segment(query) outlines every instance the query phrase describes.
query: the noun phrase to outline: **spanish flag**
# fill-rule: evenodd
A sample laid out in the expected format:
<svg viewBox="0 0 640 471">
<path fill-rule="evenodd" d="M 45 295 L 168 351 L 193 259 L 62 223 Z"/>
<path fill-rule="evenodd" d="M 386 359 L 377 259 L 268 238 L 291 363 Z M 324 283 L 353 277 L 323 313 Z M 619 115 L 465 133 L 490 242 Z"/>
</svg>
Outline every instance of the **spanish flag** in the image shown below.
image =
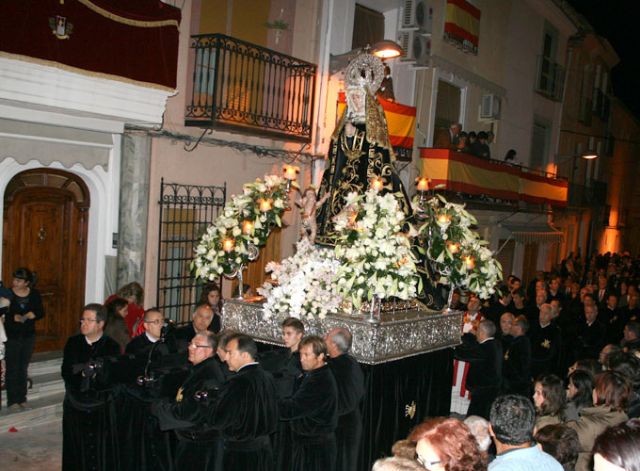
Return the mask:
<svg viewBox="0 0 640 471">
<path fill-rule="evenodd" d="M 378 97 L 378 101 L 382 106 L 386 117 L 390 141 L 393 148 L 398 147 L 412 150 L 414 137 L 416 116 L 416 108 L 411 106 L 404 105 L 382 99 Z M 346 97 L 344 92 L 339 92 L 337 116 L 341 117 L 346 107 Z"/>
<path fill-rule="evenodd" d="M 447 0 L 444 30 L 446 37 L 463 45 L 467 43 L 471 45 L 474 51 L 477 51 L 479 40 L 479 27 L 481 14 L 480 10 L 465 0 Z"/>
</svg>

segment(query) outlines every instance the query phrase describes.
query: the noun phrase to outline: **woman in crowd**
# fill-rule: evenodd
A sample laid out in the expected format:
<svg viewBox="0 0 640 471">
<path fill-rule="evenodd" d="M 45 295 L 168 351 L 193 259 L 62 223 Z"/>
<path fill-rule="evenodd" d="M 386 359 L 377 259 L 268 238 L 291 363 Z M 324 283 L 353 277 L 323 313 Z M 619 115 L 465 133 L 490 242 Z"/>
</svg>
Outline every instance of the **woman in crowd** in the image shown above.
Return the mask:
<svg viewBox="0 0 640 471">
<path fill-rule="evenodd" d="M 108 302 L 105 307 L 107 308 L 107 320 L 104 333 L 113 339 L 120 345 L 121 353 L 124 353 L 126 347 L 130 340 L 129 330 L 125 321 L 127 316 L 129 303 L 125 298 L 116 297 Z"/>
<path fill-rule="evenodd" d="M 579 454 L 579 439 L 576 431 L 563 424 L 554 424 L 545 426 L 537 430 L 534 437 L 536 441 L 543 451 L 554 457 L 563 467 L 564 471 L 573 471 Z"/>
<path fill-rule="evenodd" d="M 599 435 L 595 442 L 593 450 L 594 456 L 594 471 L 640 471 L 640 419 L 633 419 L 623 423 L 609 428 Z"/>
<path fill-rule="evenodd" d="M 474 471 L 486 469 L 487 463 L 487 457 L 479 448 L 475 438 L 467 426 L 459 420 L 451 418 L 440 417 L 427 420 L 419 425 L 410 433 L 409 440 L 416 442 L 417 461 L 429 471 Z"/>
<path fill-rule="evenodd" d="M 127 316 L 125 321 L 129 330 L 130 337 L 132 338 L 144 332 L 144 324 L 143 320 L 144 316 L 144 309 L 142 305 L 144 295 L 144 291 L 141 285 L 135 281 L 122 286 L 118 291 L 116 295 L 127 300 L 129 304 Z M 112 299 L 110 298 L 107 303 Z"/>
<path fill-rule="evenodd" d="M 222 325 L 222 312 L 223 300 L 221 295 L 221 291 L 217 284 L 213 283 L 204 285 L 199 304 L 208 304 L 212 308 L 214 316 L 211 323 L 210 330 L 216 333 L 220 332 Z"/>
<path fill-rule="evenodd" d="M 569 422 L 567 425 L 575 430 L 578 434 L 580 445 L 580 452 L 575 471 L 591 471 L 592 448 L 596 439 L 606 428 L 626 421 L 628 418 L 625 412 L 631 391 L 628 380 L 620 373 L 613 371 L 606 371 L 596 376 L 593 393 L 594 406 L 584 408 L 581 412 L 578 420 Z"/>
<path fill-rule="evenodd" d="M 35 332 L 35 322 L 44 317 L 44 313 L 41 296 L 35 288 L 36 280 L 35 274 L 26 268 L 19 268 L 14 271 L 8 311 L 5 315 L 5 327 L 7 339 L 5 356 L 6 366 L 5 384 L 7 396 L 7 405 L 10 412 L 28 408 L 27 400 L 28 367 L 33 351 L 36 337 Z"/>
<path fill-rule="evenodd" d="M 547 425 L 551 425 L 561 423 L 563 418 L 566 401 L 566 396 L 563 383 L 561 379 L 555 375 L 542 375 L 535 381 L 533 399 L 537 414 L 535 426 L 536 431 Z"/>
<path fill-rule="evenodd" d="M 577 420 L 582 409 L 593 406 L 593 376 L 586 371 L 580 370 L 576 370 L 568 376 L 568 384 L 566 392 L 567 402 L 567 406 L 565 410 L 565 416 L 567 420 Z"/>
</svg>

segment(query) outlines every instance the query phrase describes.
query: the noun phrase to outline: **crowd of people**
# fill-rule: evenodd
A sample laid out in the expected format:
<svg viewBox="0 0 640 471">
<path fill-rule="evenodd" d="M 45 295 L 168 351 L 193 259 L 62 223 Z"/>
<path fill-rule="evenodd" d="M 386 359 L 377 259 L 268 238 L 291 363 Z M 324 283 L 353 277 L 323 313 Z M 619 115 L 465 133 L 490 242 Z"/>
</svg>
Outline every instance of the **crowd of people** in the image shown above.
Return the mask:
<svg viewBox="0 0 640 471">
<path fill-rule="evenodd" d="M 491 160 L 491 152 L 489 144 L 493 141 L 494 137 L 493 132 L 479 131 L 480 132 L 471 131 L 467 132 L 462 130 L 462 125 L 458 123 L 453 123 L 448 129 L 444 128 L 438 128 L 435 132 L 433 148 L 447 148 L 455 151 L 473 155 L 482 159 Z"/>
</svg>

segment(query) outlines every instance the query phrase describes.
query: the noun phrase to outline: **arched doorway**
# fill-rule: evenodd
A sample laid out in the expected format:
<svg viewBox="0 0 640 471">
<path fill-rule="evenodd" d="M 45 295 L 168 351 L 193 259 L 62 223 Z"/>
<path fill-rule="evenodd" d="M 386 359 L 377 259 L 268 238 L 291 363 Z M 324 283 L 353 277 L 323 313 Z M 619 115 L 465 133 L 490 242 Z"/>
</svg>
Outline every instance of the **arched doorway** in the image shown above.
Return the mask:
<svg viewBox="0 0 640 471">
<path fill-rule="evenodd" d="M 37 323 L 36 351 L 61 350 L 68 337 L 77 331 L 77 321 L 84 298 L 88 217 L 90 204 L 89 191 L 81 178 L 65 171 L 41 168 L 26 171 L 18 174 L 8 183 L 4 197 L 3 256 L 2 276 L 7 284 L 11 283 L 13 270 L 22 265 L 36 272 L 38 277 L 37 288 L 42 295 L 45 312 L 45 318 Z"/>
</svg>

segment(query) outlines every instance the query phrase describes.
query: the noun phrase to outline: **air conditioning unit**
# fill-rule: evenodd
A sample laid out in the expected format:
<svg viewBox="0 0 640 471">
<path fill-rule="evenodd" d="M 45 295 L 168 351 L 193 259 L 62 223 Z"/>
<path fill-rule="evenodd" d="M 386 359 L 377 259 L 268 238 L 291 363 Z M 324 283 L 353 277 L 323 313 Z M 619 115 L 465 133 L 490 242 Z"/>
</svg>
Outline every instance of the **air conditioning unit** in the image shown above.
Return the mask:
<svg viewBox="0 0 640 471">
<path fill-rule="evenodd" d="M 420 33 L 425 34 L 431 34 L 433 27 L 433 7 L 431 1 L 421 0 L 417 0 L 415 4 L 415 17 L 416 23 L 419 29 Z"/>
<path fill-rule="evenodd" d="M 401 13 L 399 19 L 399 23 L 398 27 L 399 31 L 407 31 L 418 30 L 419 26 L 417 22 L 416 13 L 416 7 L 419 0 L 403 0 L 402 3 Z"/>
<path fill-rule="evenodd" d="M 500 118 L 500 98 L 492 94 L 486 94 L 482 96 L 480 111 L 480 119 L 485 120 L 492 120 Z"/>
<path fill-rule="evenodd" d="M 418 65 L 427 65 L 431 52 L 431 35 L 427 35 L 421 34 L 417 31 L 403 31 L 398 34 L 397 40 L 402 50 L 402 55 L 400 59 L 403 62 L 410 62 L 415 63 Z"/>
</svg>

